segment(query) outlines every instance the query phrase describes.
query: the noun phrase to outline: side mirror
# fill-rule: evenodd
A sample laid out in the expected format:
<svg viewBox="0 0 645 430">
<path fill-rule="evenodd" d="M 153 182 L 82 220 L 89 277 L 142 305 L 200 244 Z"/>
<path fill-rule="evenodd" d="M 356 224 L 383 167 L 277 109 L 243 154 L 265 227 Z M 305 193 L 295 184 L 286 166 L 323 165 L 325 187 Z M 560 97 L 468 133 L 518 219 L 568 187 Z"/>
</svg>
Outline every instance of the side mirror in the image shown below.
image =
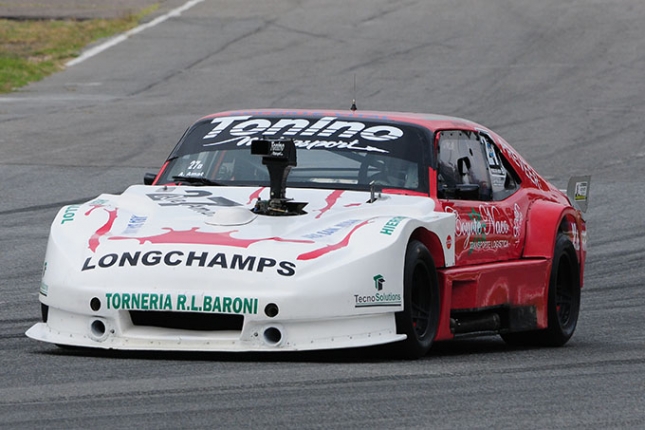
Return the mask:
<svg viewBox="0 0 645 430">
<path fill-rule="evenodd" d="M 156 173 L 148 173 L 150 172 L 144 174 L 144 176 L 143 181 L 144 185 L 152 185 L 157 175 Z"/>
</svg>

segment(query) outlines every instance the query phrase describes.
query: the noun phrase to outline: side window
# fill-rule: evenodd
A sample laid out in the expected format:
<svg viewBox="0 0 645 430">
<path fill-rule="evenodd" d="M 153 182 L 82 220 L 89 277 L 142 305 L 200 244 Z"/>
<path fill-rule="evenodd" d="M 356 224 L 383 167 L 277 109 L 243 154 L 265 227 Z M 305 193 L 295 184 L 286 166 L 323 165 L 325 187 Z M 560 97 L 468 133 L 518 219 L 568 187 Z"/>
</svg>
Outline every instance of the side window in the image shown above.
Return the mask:
<svg viewBox="0 0 645 430">
<path fill-rule="evenodd" d="M 491 179 L 492 199 L 496 201 L 502 200 L 513 194 L 519 187 L 519 177 L 512 168 L 488 135 L 481 133 L 481 140 L 485 151 Z"/>
<path fill-rule="evenodd" d="M 438 198 L 465 200 L 480 200 L 484 201 L 492 199 L 493 193 L 489 171 L 489 160 L 485 154 L 482 141 L 477 133 L 466 131 L 444 131 L 439 134 L 438 151 L 439 170 L 438 175 Z"/>
</svg>

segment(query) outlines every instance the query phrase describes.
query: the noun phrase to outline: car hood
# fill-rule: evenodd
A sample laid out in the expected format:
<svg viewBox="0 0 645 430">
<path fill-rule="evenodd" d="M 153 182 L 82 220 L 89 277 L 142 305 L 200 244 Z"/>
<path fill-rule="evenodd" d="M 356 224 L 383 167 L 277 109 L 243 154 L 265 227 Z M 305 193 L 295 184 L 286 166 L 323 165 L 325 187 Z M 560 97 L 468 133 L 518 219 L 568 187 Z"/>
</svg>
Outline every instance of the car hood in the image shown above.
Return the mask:
<svg viewBox="0 0 645 430">
<path fill-rule="evenodd" d="M 177 187 L 136 185 L 119 195 L 104 194 L 87 203 L 63 207 L 53 222 L 47 258 L 50 262 L 64 258 L 73 271 L 97 276 L 109 269 L 126 277 L 132 267 L 177 270 L 184 267 L 238 267 L 237 273 L 251 271 L 287 278 L 316 261 L 349 261 L 367 256 L 392 245 L 406 220 L 415 219 L 425 224 L 433 218 L 444 218 L 446 214 L 436 212 L 433 200 L 427 197 L 383 194 L 370 203 L 370 192 L 308 189 L 289 189 L 287 195 L 295 201 L 306 202 L 305 215 L 271 216 L 254 214 L 252 210 L 258 198 L 268 199 L 269 189 L 262 187 Z"/>
</svg>

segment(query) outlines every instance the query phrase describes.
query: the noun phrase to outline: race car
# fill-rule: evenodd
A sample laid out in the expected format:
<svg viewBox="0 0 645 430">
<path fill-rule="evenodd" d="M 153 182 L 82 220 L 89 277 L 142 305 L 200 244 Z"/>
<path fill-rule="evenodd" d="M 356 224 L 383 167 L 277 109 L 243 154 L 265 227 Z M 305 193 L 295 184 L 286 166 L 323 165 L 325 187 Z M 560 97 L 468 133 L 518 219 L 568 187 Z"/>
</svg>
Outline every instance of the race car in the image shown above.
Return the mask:
<svg viewBox="0 0 645 430">
<path fill-rule="evenodd" d="M 582 213 L 586 209 L 590 176 L 572 178 L 566 193 L 547 182 L 500 136 L 475 122 L 453 117 L 414 113 L 355 111 L 260 109 L 222 112 L 201 118 L 185 132 L 157 174 L 145 174 L 144 185 L 133 185 L 119 195 L 104 194 L 86 203 L 62 207 L 51 226 L 40 288 L 42 319 L 25 333 L 31 338 L 63 346 L 127 350 L 214 351 L 298 351 L 380 346 L 402 358 L 424 357 L 434 343 L 465 335 L 498 334 L 509 344 L 563 346 L 577 327 L 588 235 Z"/>
</svg>

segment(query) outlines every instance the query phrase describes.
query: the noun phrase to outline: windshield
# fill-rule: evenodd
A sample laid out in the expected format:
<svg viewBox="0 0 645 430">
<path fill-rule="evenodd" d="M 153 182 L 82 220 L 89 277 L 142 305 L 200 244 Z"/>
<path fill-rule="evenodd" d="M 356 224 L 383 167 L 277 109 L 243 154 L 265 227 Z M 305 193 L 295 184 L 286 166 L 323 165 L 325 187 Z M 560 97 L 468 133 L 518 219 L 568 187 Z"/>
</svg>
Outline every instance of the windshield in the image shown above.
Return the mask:
<svg viewBox="0 0 645 430">
<path fill-rule="evenodd" d="M 255 117 L 250 116 L 219 117 L 198 123 L 189 130 L 172 153 L 169 162 L 158 183 L 180 182 L 189 178 L 203 178 L 203 184 L 269 186 L 269 177 L 267 166 L 263 165 L 261 156 L 251 154 L 251 141 L 259 139 L 293 139 L 297 150 L 297 165 L 292 168 L 288 176 L 287 187 L 297 187 L 369 190 L 371 181 L 383 188 L 395 188 L 427 192 L 427 154 L 429 146 L 424 129 L 386 121 L 378 122 L 330 117 L 314 118 Z"/>
</svg>

